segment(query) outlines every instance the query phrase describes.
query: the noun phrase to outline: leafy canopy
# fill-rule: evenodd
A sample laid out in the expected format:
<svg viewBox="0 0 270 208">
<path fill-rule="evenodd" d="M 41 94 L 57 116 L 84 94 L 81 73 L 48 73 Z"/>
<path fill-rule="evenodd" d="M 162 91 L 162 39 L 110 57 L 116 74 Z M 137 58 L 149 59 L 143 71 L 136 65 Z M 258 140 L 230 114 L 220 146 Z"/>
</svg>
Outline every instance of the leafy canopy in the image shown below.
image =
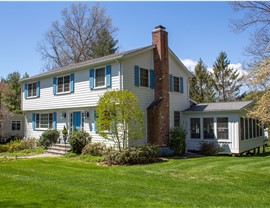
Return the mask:
<svg viewBox="0 0 270 208">
<path fill-rule="evenodd" d="M 128 140 L 134 140 L 139 139 L 143 136 L 142 125 L 143 123 L 142 112 L 138 105 L 138 100 L 135 95 L 131 92 L 126 90 L 124 91 L 115 91 L 107 91 L 104 95 L 100 97 L 96 110 L 97 117 L 96 119 L 98 134 L 107 139 L 115 142 L 119 151 L 122 151 L 127 145 Z"/>
</svg>

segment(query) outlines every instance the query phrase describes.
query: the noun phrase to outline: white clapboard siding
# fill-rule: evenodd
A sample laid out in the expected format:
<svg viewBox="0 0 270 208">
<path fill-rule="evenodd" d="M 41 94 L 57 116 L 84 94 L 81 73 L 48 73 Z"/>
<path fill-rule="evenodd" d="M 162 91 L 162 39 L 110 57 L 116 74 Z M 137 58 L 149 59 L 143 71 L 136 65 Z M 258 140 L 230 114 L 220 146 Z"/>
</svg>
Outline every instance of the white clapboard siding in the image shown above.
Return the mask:
<svg viewBox="0 0 270 208">
<path fill-rule="evenodd" d="M 147 107 L 151 104 L 154 99 L 154 90 L 149 87 L 148 88 L 144 87 L 139 87 L 135 86 L 134 67 L 136 65 L 142 68 L 147 69 L 154 69 L 153 64 L 153 50 L 151 50 L 129 58 L 124 60 L 122 64 L 123 68 L 123 88 L 124 90 L 128 90 L 132 92 L 137 96 L 139 103 L 139 105 L 143 113 L 144 125 L 144 137 L 141 139 L 134 141 L 131 142 L 131 145 L 139 145 L 147 142 Z"/>
<path fill-rule="evenodd" d="M 189 91 L 188 76 L 187 72 L 183 69 L 183 67 L 179 65 L 173 56 L 170 53 L 169 58 L 169 74 L 170 74 L 177 77 L 183 77 L 184 87 L 184 91 L 183 93 L 177 92 L 170 92 L 170 126 L 171 128 L 174 127 L 174 111 L 180 111 L 180 112 L 188 108 L 189 108 Z M 183 121 L 183 117 L 182 113 L 180 113 L 180 118 L 182 124 Z"/>
<path fill-rule="evenodd" d="M 22 107 L 23 111 L 46 110 L 53 109 L 72 108 L 81 107 L 96 106 L 97 102 L 102 94 L 108 90 L 113 89 L 120 89 L 120 83 L 119 79 L 120 73 L 119 74 L 120 68 L 120 63 L 111 63 L 111 71 L 112 87 L 108 89 L 107 88 L 90 90 L 89 85 L 89 71 L 92 67 L 82 70 L 78 71 L 74 70 L 74 93 L 63 94 L 59 94 L 55 96 L 53 94 L 53 76 L 49 78 L 41 79 L 40 82 L 40 98 L 26 99 L 23 97 L 23 103 Z M 62 74 L 65 75 L 65 73 Z"/>
</svg>

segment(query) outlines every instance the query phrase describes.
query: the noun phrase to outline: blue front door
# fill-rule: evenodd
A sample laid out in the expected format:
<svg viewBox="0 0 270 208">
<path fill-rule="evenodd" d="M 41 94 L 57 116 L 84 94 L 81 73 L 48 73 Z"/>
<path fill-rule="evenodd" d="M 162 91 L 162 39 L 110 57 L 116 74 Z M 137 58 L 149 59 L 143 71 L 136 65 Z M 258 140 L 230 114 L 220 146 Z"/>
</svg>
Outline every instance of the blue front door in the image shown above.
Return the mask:
<svg viewBox="0 0 270 208">
<path fill-rule="evenodd" d="M 81 124 L 81 112 L 73 112 L 73 127 L 76 127 L 77 130 L 80 130 Z"/>
</svg>

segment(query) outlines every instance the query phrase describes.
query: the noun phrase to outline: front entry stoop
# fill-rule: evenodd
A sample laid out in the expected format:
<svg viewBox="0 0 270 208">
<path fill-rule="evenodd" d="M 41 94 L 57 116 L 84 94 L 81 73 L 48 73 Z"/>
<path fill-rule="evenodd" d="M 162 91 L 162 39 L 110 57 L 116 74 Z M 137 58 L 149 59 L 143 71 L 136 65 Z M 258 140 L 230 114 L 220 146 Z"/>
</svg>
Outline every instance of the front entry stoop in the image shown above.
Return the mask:
<svg viewBox="0 0 270 208">
<path fill-rule="evenodd" d="M 66 144 L 58 143 L 60 144 L 55 144 L 51 146 L 46 150 L 44 151 L 47 153 L 53 154 L 56 155 L 64 155 L 71 150 L 71 148 L 70 144 Z"/>
</svg>

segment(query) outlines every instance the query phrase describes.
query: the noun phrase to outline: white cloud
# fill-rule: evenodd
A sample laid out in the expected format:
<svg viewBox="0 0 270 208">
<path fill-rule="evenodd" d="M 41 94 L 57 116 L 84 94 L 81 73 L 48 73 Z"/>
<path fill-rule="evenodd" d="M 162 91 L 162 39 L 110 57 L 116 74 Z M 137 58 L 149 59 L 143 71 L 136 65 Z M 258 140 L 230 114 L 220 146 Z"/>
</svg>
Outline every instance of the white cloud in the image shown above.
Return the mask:
<svg viewBox="0 0 270 208">
<path fill-rule="evenodd" d="M 188 70 L 194 72 L 195 65 L 197 64 L 197 61 L 195 61 L 191 59 L 182 59 L 181 62 L 185 65 Z"/>
<path fill-rule="evenodd" d="M 243 69 L 242 64 L 241 63 L 238 63 L 234 64 L 230 64 L 229 67 L 233 68 L 233 69 L 238 71 L 239 72 L 239 76 L 246 75 L 247 75 L 247 71 Z"/>
</svg>

